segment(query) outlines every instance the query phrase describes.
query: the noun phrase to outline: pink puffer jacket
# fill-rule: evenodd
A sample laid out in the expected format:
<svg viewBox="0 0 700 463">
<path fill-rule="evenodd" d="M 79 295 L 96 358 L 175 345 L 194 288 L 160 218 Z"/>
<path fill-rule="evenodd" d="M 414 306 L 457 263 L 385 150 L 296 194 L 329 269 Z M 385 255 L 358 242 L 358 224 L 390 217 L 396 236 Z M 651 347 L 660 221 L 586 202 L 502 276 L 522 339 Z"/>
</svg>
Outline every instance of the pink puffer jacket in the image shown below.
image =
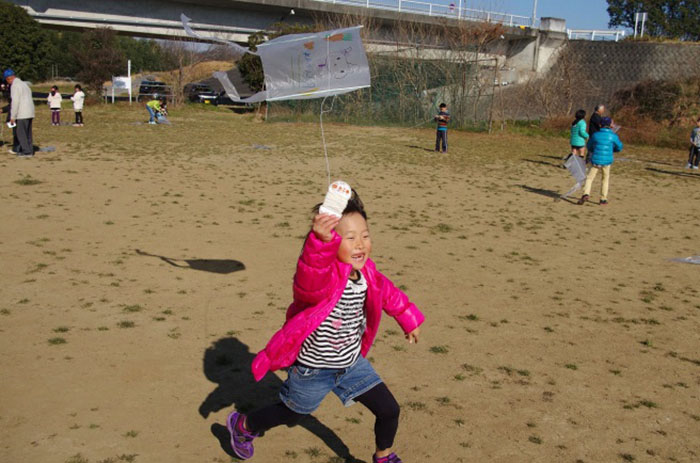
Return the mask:
<svg viewBox="0 0 700 463">
<path fill-rule="evenodd" d="M 298 262 L 293 287 L 294 301 L 287 310 L 286 321 L 282 328 L 274 334 L 262 351 L 257 354 L 252 364 L 252 371 L 256 381 L 260 381 L 268 371 L 273 371 L 291 366 L 295 361 L 304 341 L 321 323 L 331 312 L 341 297 L 353 265 L 340 262 L 337 258 L 337 252 L 342 239 L 334 230 L 332 241 L 325 243 L 312 232 L 308 235 Z M 365 307 L 367 321 L 361 347 L 361 355 L 366 356 L 375 338 L 380 322 L 382 309 L 395 318 L 405 333 L 409 333 L 423 323 L 425 317 L 403 292 L 394 286 L 390 280 L 376 270 L 375 264 L 368 259 L 362 271 L 368 286 Z"/>
</svg>

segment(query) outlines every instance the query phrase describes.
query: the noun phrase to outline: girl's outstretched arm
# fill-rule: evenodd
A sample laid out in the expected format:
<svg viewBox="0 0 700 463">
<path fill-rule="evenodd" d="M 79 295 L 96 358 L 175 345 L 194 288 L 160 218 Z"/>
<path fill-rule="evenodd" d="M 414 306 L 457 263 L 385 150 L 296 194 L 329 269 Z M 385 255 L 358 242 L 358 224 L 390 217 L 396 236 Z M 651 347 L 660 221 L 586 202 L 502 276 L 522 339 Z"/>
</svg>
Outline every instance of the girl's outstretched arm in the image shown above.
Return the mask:
<svg viewBox="0 0 700 463">
<path fill-rule="evenodd" d="M 297 264 L 293 288 L 295 303 L 303 305 L 315 304 L 325 297 L 333 285 L 329 284 L 333 269 L 333 263 L 336 259 L 338 248 L 342 239 L 334 230 L 339 220 L 335 217 L 325 214 L 319 214 L 314 219 L 311 231 L 307 237 Z"/>
<path fill-rule="evenodd" d="M 386 313 L 394 318 L 401 327 L 409 341 L 415 340 L 417 343 L 419 332 L 418 327 L 424 322 L 425 317 L 421 312 L 408 298 L 404 292 L 399 289 L 385 276 L 380 274 L 382 280 L 382 302 L 383 308 Z"/>
</svg>

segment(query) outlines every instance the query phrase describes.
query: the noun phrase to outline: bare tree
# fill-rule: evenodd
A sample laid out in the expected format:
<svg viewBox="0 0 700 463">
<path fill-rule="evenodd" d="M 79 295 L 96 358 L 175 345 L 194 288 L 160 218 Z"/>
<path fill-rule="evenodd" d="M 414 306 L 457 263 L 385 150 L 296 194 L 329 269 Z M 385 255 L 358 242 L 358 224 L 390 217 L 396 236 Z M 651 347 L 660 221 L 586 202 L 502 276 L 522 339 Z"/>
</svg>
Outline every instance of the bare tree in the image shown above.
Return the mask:
<svg viewBox="0 0 700 463">
<path fill-rule="evenodd" d="M 195 65 L 211 59 L 209 53 L 212 49 L 212 45 L 204 45 L 187 39 L 182 40 L 169 41 L 163 47 L 170 60 L 174 65 L 174 71 L 164 76 L 163 79 L 171 88 L 172 92 L 172 101 L 173 105 L 178 105 L 183 103 L 185 98 L 184 91 L 184 86 L 193 80 Z"/>
</svg>

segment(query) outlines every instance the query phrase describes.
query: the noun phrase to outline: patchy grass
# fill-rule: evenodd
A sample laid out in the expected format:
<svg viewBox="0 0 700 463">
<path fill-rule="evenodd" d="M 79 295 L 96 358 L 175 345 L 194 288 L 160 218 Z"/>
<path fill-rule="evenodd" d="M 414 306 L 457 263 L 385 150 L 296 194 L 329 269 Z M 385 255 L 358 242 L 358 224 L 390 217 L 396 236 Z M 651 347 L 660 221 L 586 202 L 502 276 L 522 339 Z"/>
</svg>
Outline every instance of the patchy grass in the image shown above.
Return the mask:
<svg viewBox="0 0 700 463">
<path fill-rule="evenodd" d="M 43 183 L 43 182 L 30 176 L 31 175 L 27 175 L 18 180 L 15 180 L 14 183 L 25 186 L 35 185 Z"/>
<path fill-rule="evenodd" d="M 429 350 L 431 353 L 438 354 L 446 354 L 450 351 L 449 350 L 448 346 L 443 345 L 440 345 L 436 346 L 431 346 Z"/>
</svg>

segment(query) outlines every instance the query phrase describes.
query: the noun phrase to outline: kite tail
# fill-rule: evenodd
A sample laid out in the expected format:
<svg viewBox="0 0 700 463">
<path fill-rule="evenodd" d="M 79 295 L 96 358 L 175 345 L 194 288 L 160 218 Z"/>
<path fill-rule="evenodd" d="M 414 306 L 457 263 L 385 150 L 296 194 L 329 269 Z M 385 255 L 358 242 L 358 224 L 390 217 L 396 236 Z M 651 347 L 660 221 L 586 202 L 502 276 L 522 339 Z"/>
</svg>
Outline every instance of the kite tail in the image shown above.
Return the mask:
<svg viewBox="0 0 700 463">
<path fill-rule="evenodd" d="M 581 189 L 582 186 L 580 182 L 577 182 L 570 190 L 562 195 L 560 196 L 563 198 L 568 197 L 575 192 L 580 189 Z"/>
<path fill-rule="evenodd" d="M 192 19 L 183 14 L 181 14 L 180 18 L 184 29 L 187 35 L 201 40 L 210 41 L 221 43 L 227 45 L 241 55 L 246 53 L 257 54 L 251 51 L 250 50 L 239 45 L 234 42 L 226 40 L 213 36 L 204 36 L 196 32 L 191 28 L 189 24 Z"/>
<path fill-rule="evenodd" d="M 230 80 L 226 72 L 214 72 L 213 76 L 221 83 L 224 90 L 227 94 L 230 99 L 237 102 L 242 101 L 239 94 Z"/>
</svg>

